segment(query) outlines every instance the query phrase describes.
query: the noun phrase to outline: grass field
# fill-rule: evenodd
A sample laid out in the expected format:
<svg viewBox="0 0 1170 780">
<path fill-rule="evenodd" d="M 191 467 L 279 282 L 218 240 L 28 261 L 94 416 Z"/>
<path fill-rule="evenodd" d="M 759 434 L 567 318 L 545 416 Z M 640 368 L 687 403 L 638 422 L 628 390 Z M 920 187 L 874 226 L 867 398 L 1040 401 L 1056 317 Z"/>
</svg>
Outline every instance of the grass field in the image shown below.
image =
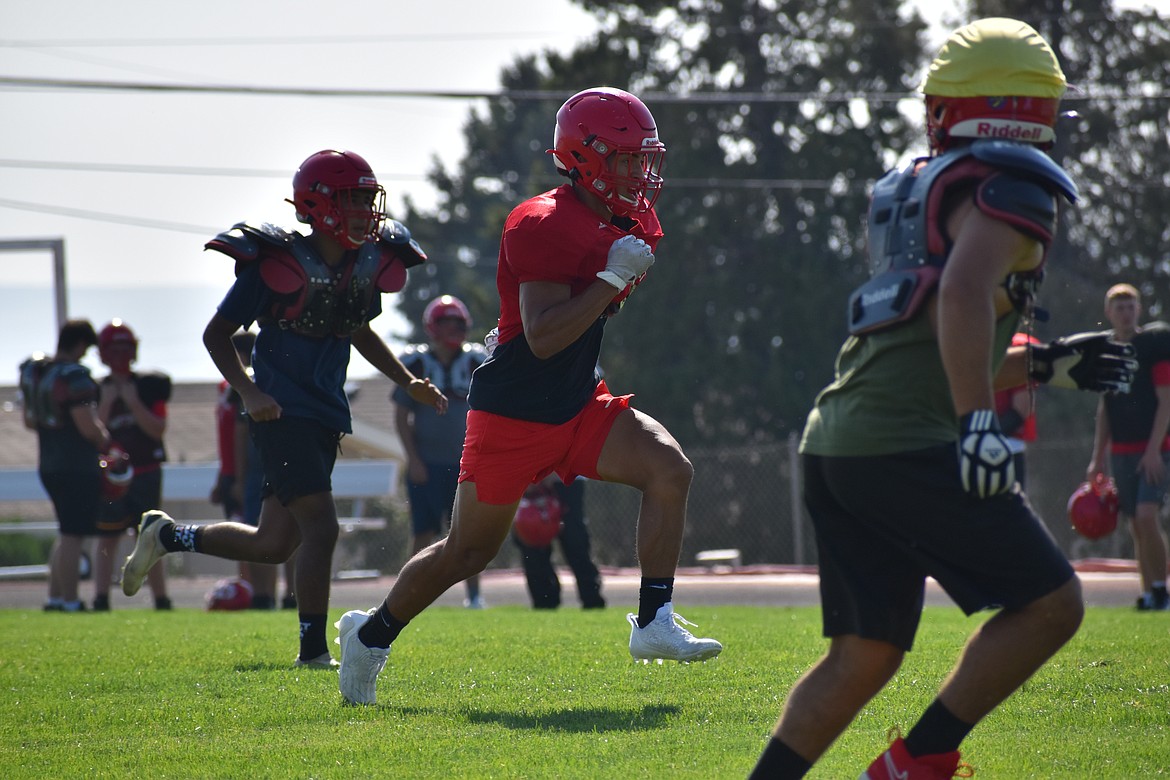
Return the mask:
<svg viewBox="0 0 1170 780">
<path fill-rule="evenodd" d="M 72 615 L 0 609 L 0 770 L 6 778 L 640 778 L 743 778 L 751 770 L 792 682 L 824 649 L 815 608 L 709 607 L 686 610 L 686 616 L 726 645 L 722 657 L 704 664 L 635 665 L 627 655 L 628 628 L 619 610 L 536 612 L 514 606 L 478 612 L 436 607 L 417 619 L 400 638 L 379 681 L 379 706 L 361 708 L 341 705 L 334 672 L 293 670 L 296 623 L 287 613 L 122 612 Z M 1170 776 L 1170 615 L 1095 607 L 1078 637 L 1021 691 L 973 732 L 963 749 L 979 778 L 1129 778 Z M 928 702 L 975 622 L 953 609 L 928 609 L 916 649 L 888 689 L 870 704 L 809 777 L 854 779 L 884 747 L 890 726 L 908 728 Z"/>
</svg>

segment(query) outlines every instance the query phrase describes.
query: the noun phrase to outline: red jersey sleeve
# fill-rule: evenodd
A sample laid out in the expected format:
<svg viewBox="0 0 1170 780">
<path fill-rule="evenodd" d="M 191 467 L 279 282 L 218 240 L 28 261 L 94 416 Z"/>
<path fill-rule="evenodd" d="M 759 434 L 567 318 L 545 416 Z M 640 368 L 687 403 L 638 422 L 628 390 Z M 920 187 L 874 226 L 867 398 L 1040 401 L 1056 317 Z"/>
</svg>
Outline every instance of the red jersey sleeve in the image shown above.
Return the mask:
<svg viewBox="0 0 1170 780">
<path fill-rule="evenodd" d="M 1152 366 L 1151 372 L 1154 384 L 1157 386 L 1163 386 L 1170 385 L 1170 360 L 1160 361 Z"/>
</svg>

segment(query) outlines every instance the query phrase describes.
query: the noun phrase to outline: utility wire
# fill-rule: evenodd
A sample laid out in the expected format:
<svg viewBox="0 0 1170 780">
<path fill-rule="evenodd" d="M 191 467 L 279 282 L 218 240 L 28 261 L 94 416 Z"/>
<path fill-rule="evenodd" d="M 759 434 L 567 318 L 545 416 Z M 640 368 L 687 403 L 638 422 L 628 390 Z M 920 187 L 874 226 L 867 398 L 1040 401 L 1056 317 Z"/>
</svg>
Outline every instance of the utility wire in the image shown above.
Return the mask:
<svg viewBox="0 0 1170 780">
<path fill-rule="evenodd" d="M 477 91 L 407 89 L 354 89 L 294 87 L 135 82 L 0 76 L 0 87 L 28 89 L 226 94 L 265 96 L 408 99 L 543 101 L 561 103 L 565 98 L 562 90 L 527 90 Z M 905 100 L 922 100 L 918 92 L 797 92 L 725 91 L 681 93 L 651 92 L 639 93 L 645 101 L 660 104 L 774 104 L 811 102 L 836 103 L 858 100 L 873 104 L 899 102 Z M 1067 94 L 1061 102 L 1146 101 L 1170 99 L 1170 91 L 1159 88 L 1129 92 L 1121 90 L 1101 89 Z"/>
</svg>

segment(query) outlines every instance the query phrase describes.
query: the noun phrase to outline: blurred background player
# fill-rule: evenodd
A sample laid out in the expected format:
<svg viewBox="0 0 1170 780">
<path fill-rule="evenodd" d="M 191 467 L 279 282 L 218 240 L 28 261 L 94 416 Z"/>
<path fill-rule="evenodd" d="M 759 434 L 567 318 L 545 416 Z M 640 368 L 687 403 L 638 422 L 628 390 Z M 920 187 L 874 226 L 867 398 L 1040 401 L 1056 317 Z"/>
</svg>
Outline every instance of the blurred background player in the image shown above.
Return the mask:
<svg viewBox="0 0 1170 780">
<path fill-rule="evenodd" d="M 342 656 L 339 684 L 344 699 L 356 703 L 375 703 L 377 676 L 388 658 L 390 645 L 408 623 L 451 586 L 484 570 L 508 536 L 518 504 L 528 486 L 555 472 L 567 483 L 579 475 L 630 485 L 643 493 L 637 528 L 637 550 L 643 576 L 637 615 L 630 613 L 630 653 L 635 659 L 706 660 L 723 649 L 717 640 L 691 636 L 673 609 L 672 598 L 693 469 L 678 443 L 659 422 L 629 406 L 630 396 L 613 396 L 595 374 L 605 325 L 647 273 L 662 231 L 653 207 L 662 186 L 661 168 L 665 152 L 651 113 L 638 97 L 619 89 L 599 87 L 572 96 L 557 112 L 552 151 L 556 167 L 569 182 L 517 205 L 506 220 L 501 238 L 497 277 L 500 305 L 497 346 L 472 379 L 466 437 L 450 534 L 408 560 L 380 608 L 347 612 L 338 623 Z"/>
<path fill-rule="evenodd" d="M 85 539 L 94 535 L 102 500 L 102 479 L 98 456 L 110 446 L 109 436 L 97 413 L 99 390 L 88 369 L 80 363 L 90 347 L 98 345 L 98 336 L 88 320 L 70 320 L 60 329 L 55 354 L 50 358 L 36 354 L 20 366 L 20 383 L 26 427 L 36 431 L 39 445 L 38 472 L 41 481 L 53 504 L 59 528 L 50 553 L 47 611 L 84 612 L 84 604 L 79 597 L 79 571 Z"/>
<path fill-rule="evenodd" d="M 1100 334 L 1085 334 L 1038 346 L 1009 346 L 1014 333 L 1029 320 L 1058 217 L 1058 202 L 1077 198 L 1075 183 L 1042 151 L 1050 146 L 1066 81 L 1054 51 L 1032 27 L 1015 19 L 993 18 L 976 21 L 952 33 L 929 68 L 923 87 L 931 156 L 885 176 L 874 186 L 868 226 L 872 278 L 852 294 L 848 308 L 850 336 L 839 350 L 835 380 L 817 396 L 802 438 L 804 497 L 816 533 L 826 653 L 793 687 L 752 778 L 800 779 L 899 669 L 917 634 L 928 575 L 936 580 L 965 614 L 995 610 L 970 637 L 938 693 L 904 738 L 898 736 L 861 776 L 866 780 L 950 778 L 959 770 L 959 746 L 970 731 L 1015 691 L 1075 634 L 1085 613 L 1079 579 L 1014 479 L 1013 459 L 994 412 L 994 390 L 1034 381 L 1097 391 L 1126 390 L 1133 374 L 1132 351 Z"/>
<path fill-rule="evenodd" d="M 1022 489 L 1026 489 L 1026 452 L 1028 443 L 1035 441 L 1037 436 L 1035 409 L 1036 382 L 1030 382 L 1024 385 L 1000 390 L 995 393 L 995 409 L 999 424 L 1012 453 L 1015 469 L 1015 477 Z M 1013 336 L 1012 345 L 1017 346 L 1041 343 L 1026 333 L 1018 333 Z"/>
<path fill-rule="evenodd" d="M 110 610 L 109 590 L 118 548 L 128 528 L 137 531 L 138 522 L 143 512 L 161 505 L 162 491 L 162 464 L 167 459 L 163 439 L 167 423 L 167 404 L 171 397 L 172 383 L 169 376 L 158 371 L 136 372 L 131 366 L 137 361 L 138 339 L 129 326 L 119 319 L 115 319 L 100 331 L 98 348 L 101 362 L 109 368 L 109 374 L 101 382 L 101 396 L 98 412 L 114 444 L 128 454 L 135 474 L 124 496 L 105 504 L 98 528 L 97 553 L 94 560 L 95 611 Z M 151 568 L 148 576 L 156 610 L 170 610 L 173 604 L 167 594 L 165 568 L 160 565 Z"/>
<path fill-rule="evenodd" d="M 607 604 L 601 593 L 602 581 L 601 575 L 591 556 L 591 542 L 585 515 L 584 499 L 587 479 L 579 477 L 567 485 L 555 476 L 551 475 L 526 491 L 525 498 L 555 502 L 561 526 L 555 539 L 559 544 L 561 554 L 574 576 L 581 606 L 586 609 L 604 608 Z M 553 548 L 551 543 L 541 544 L 528 544 L 518 530 L 514 529 L 513 538 L 520 552 L 528 590 L 534 609 L 555 609 L 560 606 L 562 588 L 553 561 Z"/>
<path fill-rule="evenodd" d="M 1160 512 L 1166 498 L 1170 456 L 1170 327 L 1161 321 L 1139 325 L 1142 311 L 1140 293 L 1133 285 L 1118 284 L 1109 288 L 1105 297 L 1105 315 L 1116 341 L 1132 343 L 1140 366 L 1129 394 L 1107 394 L 1099 399 L 1092 456 L 1086 471 L 1087 480 L 1093 484 L 1098 476 L 1111 473 L 1117 487 L 1121 515 L 1129 520 L 1143 592 L 1136 601 L 1138 610 L 1169 610 L 1170 600 L 1166 586 L 1167 564 L 1167 540 L 1160 527 Z"/>
<path fill-rule="evenodd" d="M 448 399 L 448 411 L 441 415 L 430 405 L 417 402 L 400 386 L 390 395 L 396 409 L 396 425 L 407 459 L 407 487 L 412 526 L 412 556 L 444 535 L 449 524 L 458 481 L 460 455 L 466 430 L 467 400 L 472 373 L 487 358 L 483 346 L 465 340 L 472 323 L 469 311 L 461 300 L 451 295 L 442 295 L 428 303 L 422 319 L 430 343 L 410 345 L 400 357 L 401 362 L 414 375 L 428 377 Z M 465 579 L 466 595 L 464 606 L 480 609 L 486 606 L 480 590 L 479 574 Z"/>
<path fill-rule="evenodd" d="M 249 415 L 266 482 L 258 528 L 228 521 L 202 526 L 176 524 L 164 512 L 150 512 L 143 516 L 137 545 L 123 568 L 123 591 L 129 596 L 138 590 L 147 571 L 168 552 L 198 552 L 232 560 L 274 564 L 296 555 L 296 594 L 300 632 L 296 666 L 327 669 L 334 667 L 325 638 L 333 555 L 339 531 L 331 479 L 342 436 L 352 431 L 352 418 L 344 385 L 352 348 L 418 401 L 445 410 L 447 400 L 433 384 L 408 372 L 368 324 L 382 312 L 381 293 L 399 291 L 406 282 L 406 269 L 427 259 L 404 225 L 384 217 L 385 194 L 368 163 L 357 153 L 324 150 L 307 157 L 293 176 L 293 204 L 297 219 L 311 228 L 308 236 L 267 224 L 257 227 L 241 223 L 206 244 L 236 261 L 236 280 L 204 330 L 203 342 L 224 379 L 237 391 Z M 250 377 L 232 342 L 232 335 L 259 322 Z"/>
</svg>

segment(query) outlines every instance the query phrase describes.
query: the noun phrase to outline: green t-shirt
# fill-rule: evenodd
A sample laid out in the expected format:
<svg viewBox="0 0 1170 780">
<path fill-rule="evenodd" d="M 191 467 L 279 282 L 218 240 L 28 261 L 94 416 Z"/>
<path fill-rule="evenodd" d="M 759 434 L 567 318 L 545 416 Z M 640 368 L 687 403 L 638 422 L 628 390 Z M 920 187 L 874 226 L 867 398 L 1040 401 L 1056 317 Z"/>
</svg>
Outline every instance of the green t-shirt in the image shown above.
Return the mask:
<svg viewBox="0 0 1170 780">
<path fill-rule="evenodd" d="M 835 381 L 820 392 L 807 421 L 800 452 L 828 456 L 869 456 L 911 451 L 958 440 L 958 421 L 935 335 L 924 311 L 914 319 L 885 331 L 847 339 L 838 355 Z M 996 322 L 993 370 L 998 370 L 1020 319 L 1014 310 Z"/>
</svg>

